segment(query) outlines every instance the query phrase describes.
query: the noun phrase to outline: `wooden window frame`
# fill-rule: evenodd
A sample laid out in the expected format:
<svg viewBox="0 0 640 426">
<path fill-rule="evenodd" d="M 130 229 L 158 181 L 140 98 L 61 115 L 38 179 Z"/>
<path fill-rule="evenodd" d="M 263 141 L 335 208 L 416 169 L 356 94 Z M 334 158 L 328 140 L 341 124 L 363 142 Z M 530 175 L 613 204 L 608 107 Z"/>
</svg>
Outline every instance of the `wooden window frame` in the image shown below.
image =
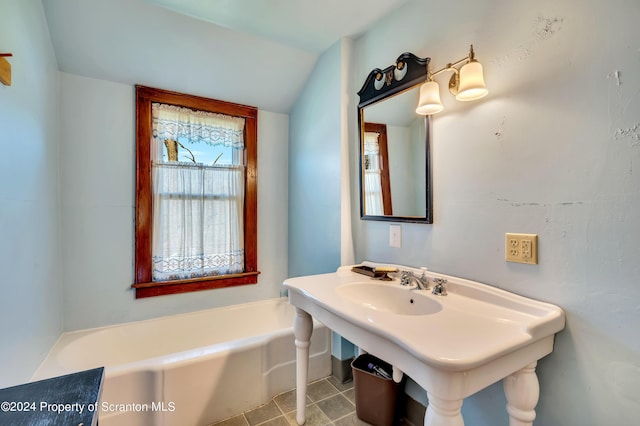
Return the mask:
<svg viewBox="0 0 640 426">
<path fill-rule="evenodd" d="M 388 145 L 387 138 L 387 125 L 378 123 L 364 122 L 364 131 L 369 132 L 378 133 L 378 140 L 381 171 L 381 185 L 383 204 L 383 215 L 388 216 L 393 215 L 392 210 L 391 188 L 390 184 L 389 167 Z"/>
<path fill-rule="evenodd" d="M 260 273 L 257 268 L 257 109 L 253 107 L 137 85 L 136 86 L 136 193 L 135 218 L 135 274 L 133 287 L 137 298 L 141 298 L 252 284 L 257 284 L 257 277 Z M 173 105 L 192 109 L 241 117 L 245 118 L 245 162 L 244 238 L 245 252 L 245 269 L 243 273 L 189 279 L 166 281 L 152 281 L 152 240 L 153 218 L 151 154 L 152 127 L 151 104 L 154 102 Z"/>
</svg>

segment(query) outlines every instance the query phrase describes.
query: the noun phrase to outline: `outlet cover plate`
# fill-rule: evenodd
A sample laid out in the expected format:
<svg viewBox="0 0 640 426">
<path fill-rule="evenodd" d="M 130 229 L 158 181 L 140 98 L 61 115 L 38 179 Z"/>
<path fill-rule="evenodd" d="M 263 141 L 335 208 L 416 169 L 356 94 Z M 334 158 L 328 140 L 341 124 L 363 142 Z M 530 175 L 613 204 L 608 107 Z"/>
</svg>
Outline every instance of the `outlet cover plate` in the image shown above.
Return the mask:
<svg viewBox="0 0 640 426">
<path fill-rule="evenodd" d="M 516 262 L 530 264 L 538 264 L 538 247 L 537 234 L 505 233 L 505 260 L 511 262 Z"/>
</svg>

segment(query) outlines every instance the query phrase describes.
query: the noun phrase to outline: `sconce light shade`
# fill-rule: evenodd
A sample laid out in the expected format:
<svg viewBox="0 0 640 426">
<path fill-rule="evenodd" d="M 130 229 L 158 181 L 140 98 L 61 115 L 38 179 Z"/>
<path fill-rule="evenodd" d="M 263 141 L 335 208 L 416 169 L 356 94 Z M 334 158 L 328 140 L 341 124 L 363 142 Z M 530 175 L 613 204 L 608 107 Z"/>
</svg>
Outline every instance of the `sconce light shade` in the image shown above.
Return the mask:
<svg viewBox="0 0 640 426">
<path fill-rule="evenodd" d="M 440 99 L 439 86 L 435 81 L 428 81 L 422 85 L 420 89 L 420 96 L 418 105 L 416 109 L 416 114 L 429 115 L 437 113 L 443 110 L 443 106 Z"/>
<path fill-rule="evenodd" d="M 459 85 L 456 99 L 460 101 L 471 101 L 479 99 L 487 95 L 488 91 L 484 82 L 482 65 L 476 61 L 471 61 L 462 67 L 459 72 Z"/>
</svg>

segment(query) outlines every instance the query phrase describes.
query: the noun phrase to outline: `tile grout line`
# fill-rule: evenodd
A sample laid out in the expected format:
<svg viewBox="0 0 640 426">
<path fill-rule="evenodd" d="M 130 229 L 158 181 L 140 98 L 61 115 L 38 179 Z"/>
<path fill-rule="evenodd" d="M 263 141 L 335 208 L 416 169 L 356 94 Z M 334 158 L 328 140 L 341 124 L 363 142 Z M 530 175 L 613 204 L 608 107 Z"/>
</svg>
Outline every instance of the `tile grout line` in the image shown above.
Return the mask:
<svg viewBox="0 0 640 426">
<path fill-rule="evenodd" d="M 325 381 L 335 389 L 336 393 L 331 394 L 324 398 L 316 400 L 317 401 L 312 400 L 310 404 L 306 404 L 306 407 L 315 406 L 329 419 L 329 423 L 325 424 L 328 426 L 335 426 L 335 422 L 343 419 L 355 413 L 355 404 L 344 394 L 354 388 L 352 387 L 342 390 L 341 390 L 332 383 L 326 378 L 317 381 L 312 383 Z M 343 416 L 333 420 L 328 417 L 328 415 L 317 403 L 325 401 L 339 395 L 340 395 L 347 400 L 347 402 L 353 405 L 353 410 Z M 286 421 L 286 415 L 297 411 L 297 408 L 296 408 L 285 413 L 284 411 L 274 399 L 281 394 L 280 394 L 273 398 L 276 405 L 280 410 L 283 414 Z M 286 393 L 294 391 L 295 389 L 288 391 L 282 393 Z"/>
<path fill-rule="evenodd" d="M 281 417 L 288 422 L 286 415 L 296 411 L 297 407 L 292 410 L 285 412 L 275 399 L 279 396 L 296 390 L 295 388 L 276 395 L 268 402 L 250 410 L 248 410 L 240 414 L 247 426 L 259 426 Z M 352 405 L 354 406 L 353 411 L 337 419 L 333 420 L 329 419 L 331 421 L 326 425 L 335 426 L 335 421 L 343 419 L 355 412 L 355 404 L 344 394 L 347 392 L 353 390 L 353 386 L 343 390 L 341 390 L 330 381 L 329 376 L 309 383 L 308 382 L 307 386 L 314 384 L 314 383 L 325 382 L 331 386 L 336 392 L 316 401 L 312 400 L 304 406 L 315 405 L 325 416 L 329 417 L 317 404 L 318 402 L 322 402 L 336 396 L 341 395 Z M 276 416 L 254 425 L 251 425 L 246 415 L 248 413 L 270 404 L 270 402 L 273 402 L 280 414 Z M 230 419 L 226 419 L 215 423 L 210 426 L 214 426 L 218 424 Z M 310 399 L 308 395 L 306 396 Z"/>
</svg>

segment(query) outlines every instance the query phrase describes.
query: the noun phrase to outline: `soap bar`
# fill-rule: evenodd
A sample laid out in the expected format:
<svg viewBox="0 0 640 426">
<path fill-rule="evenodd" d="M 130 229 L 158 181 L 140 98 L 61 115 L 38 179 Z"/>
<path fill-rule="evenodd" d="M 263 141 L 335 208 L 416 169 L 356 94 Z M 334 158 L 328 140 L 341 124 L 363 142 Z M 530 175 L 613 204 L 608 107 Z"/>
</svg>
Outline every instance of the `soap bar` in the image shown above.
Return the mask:
<svg viewBox="0 0 640 426">
<path fill-rule="evenodd" d="M 398 272 L 398 270 L 396 267 L 384 266 L 378 266 L 374 268 L 375 272 L 387 273 L 391 273 Z"/>
</svg>

